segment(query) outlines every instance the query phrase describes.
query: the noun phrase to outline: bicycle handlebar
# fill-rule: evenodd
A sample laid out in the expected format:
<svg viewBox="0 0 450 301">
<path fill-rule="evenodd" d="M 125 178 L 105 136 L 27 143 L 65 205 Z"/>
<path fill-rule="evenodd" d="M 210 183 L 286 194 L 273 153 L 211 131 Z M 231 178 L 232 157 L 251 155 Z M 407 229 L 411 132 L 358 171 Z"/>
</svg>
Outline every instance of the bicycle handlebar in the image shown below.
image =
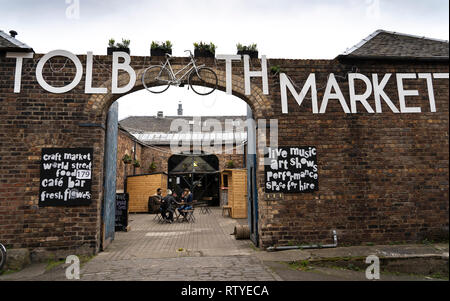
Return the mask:
<svg viewBox="0 0 450 301">
<path fill-rule="evenodd" d="M 189 52 L 189 53 L 192 58 L 192 54 L 191 50 L 186 50 L 183 52 Z"/>
</svg>

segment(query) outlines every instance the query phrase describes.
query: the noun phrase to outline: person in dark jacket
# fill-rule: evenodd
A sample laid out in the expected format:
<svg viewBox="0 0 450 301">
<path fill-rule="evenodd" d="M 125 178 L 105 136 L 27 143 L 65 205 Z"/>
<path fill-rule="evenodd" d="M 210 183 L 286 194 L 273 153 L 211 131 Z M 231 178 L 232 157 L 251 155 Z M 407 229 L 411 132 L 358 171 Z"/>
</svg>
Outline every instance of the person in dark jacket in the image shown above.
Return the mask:
<svg viewBox="0 0 450 301">
<path fill-rule="evenodd" d="M 165 220 L 171 223 L 174 221 L 173 216 L 176 206 L 176 202 L 173 196 L 172 197 L 172 192 L 169 188 L 167 191 L 167 195 L 161 200 L 161 214 Z"/>
<path fill-rule="evenodd" d="M 151 213 L 157 213 L 160 206 L 160 203 L 162 199 L 162 189 L 160 188 L 158 188 L 155 195 L 149 197 L 148 200 L 148 212 Z"/>
</svg>

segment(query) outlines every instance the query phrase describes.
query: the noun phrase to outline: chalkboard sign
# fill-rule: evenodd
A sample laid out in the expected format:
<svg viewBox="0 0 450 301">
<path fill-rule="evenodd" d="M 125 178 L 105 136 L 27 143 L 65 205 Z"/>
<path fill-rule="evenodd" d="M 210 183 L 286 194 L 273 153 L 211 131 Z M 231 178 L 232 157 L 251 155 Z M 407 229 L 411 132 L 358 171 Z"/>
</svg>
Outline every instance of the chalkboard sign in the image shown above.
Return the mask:
<svg viewBox="0 0 450 301">
<path fill-rule="evenodd" d="M 318 178 L 317 151 L 315 147 L 286 147 L 272 148 L 268 147 L 265 157 L 266 162 L 265 169 L 265 193 L 305 193 L 318 191 Z"/>
<path fill-rule="evenodd" d="M 39 206 L 75 206 L 90 205 L 92 197 L 91 192 L 93 160 L 93 148 L 43 148 L 41 154 L 40 177 Z"/>
<path fill-rule="evenodd" d="M 115 221 L 115 230 L 118 231 L 126 231 L 126 229 L 128 225 L 128 211 L 129 197 L 128 193 L 117 193 L 116 196 L 116 200 Z"/>
</svg>

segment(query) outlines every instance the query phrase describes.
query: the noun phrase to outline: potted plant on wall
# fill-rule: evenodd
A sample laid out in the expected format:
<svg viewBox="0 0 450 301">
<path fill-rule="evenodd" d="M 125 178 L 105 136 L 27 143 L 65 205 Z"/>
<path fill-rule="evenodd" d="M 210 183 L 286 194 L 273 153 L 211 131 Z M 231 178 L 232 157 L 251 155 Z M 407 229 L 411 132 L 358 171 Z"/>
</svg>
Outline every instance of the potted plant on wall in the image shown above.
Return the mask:
<svg viewBox="0 0 450 301">
<path fill-rule="evenodd" d="M 216 45 L 211 42 L 208 44 L 203 42 L 193 43 L 194 47 L 194 56 L 197 57 L 209 57 L 214 58 L 215 56 L 215 50 L 217 47 Z"/>
<path fill-rule="evenodd" d="M 111 55 L 116 48 L 115 43 L 115 39 L 111 38 L 112 39 L 109 39 L 108 43 L 107 54 L 110 55 Z"/>
<path fill-rule="evenodd" d="M 230 169 L 231 169 L 235 167 L 234 162 L 233 160 L 229 160 L 228 162 L 227 160 L 226 167 Z"/>
<path fill-rule="evenodd" d="M 113 52 L 120 51 L 126 52 L 126 53 L 130 54 L 130 48 L 129 50 L 130 40 L 124 39 L 123 38 L 121 43 L 115 43 L 115 39 L 111 38 L 108 43 L 107 53 L 108 55 L 112 55 Z"/>
<path fill-rule="evenodd" d="M 243 45 L 240 43 L 239 43 L 236 45 L 237 49 L 237 54 L 240 55 L 246 55 L 246 54 L 250 56 L 250 58 L 258 58 L 258 53 L 257 44 Z"/>
<path fill-rule="evenodd" d="M 126 154 L 122 157 L 122 162 L 123 160 L 124 164 L 130 164 L 132 161 L 132 159 L 130 155 Z"/>
<path fill-rule="evenodd" d="M 153 160 L 149 167 L 150 172 L 154 172 L 155 171 L 157 167 L 155 162 Z"/>
<path fill-rule="evenodd" d="M 141 166 L 139 160 L 134 160 L 133 162 L 133 166 L 137 168 L 139 168 Z"/>
<path fill-rule="evenodd" d="M 151 46 L 150 52 L 151 56 L 164 56 L 166 53 L 171 54 L 172 54 L 172 45 L 171 41 L 167 40 L 169 41 L 163 42 L 152 41 Z"/>
</svg>

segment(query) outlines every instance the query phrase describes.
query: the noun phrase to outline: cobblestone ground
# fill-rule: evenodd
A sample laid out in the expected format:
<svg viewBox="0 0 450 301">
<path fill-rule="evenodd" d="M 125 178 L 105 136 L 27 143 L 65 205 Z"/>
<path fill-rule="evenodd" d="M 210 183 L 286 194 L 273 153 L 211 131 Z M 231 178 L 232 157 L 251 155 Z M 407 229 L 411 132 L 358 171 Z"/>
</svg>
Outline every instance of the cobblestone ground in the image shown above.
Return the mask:
<svg viewBox="0 0 450 301">
<path fill-rule="evenodd" d="M 221 209 L 213 208 L 211 214 L 203 214 L 195 211 L 196 223 L 183 223 L 163 224 L 155 222 L 154 215 L 144 214 L 130 214 L 130 220 L 131 232 L 116 232 L 115 239 L 105 252 L 100 253 L 81 268 L 81 280 L 131 280 L 192 281 L 213 280 L 240 281 L 244 280 L 253 281 L 260 281 L 281 280 L 278 276 L 270 271 L 254 254 L 249 241 L 236 240 L 232 234 L 237 221 L 230 218 L 221 216 Z"/>
</svg>

